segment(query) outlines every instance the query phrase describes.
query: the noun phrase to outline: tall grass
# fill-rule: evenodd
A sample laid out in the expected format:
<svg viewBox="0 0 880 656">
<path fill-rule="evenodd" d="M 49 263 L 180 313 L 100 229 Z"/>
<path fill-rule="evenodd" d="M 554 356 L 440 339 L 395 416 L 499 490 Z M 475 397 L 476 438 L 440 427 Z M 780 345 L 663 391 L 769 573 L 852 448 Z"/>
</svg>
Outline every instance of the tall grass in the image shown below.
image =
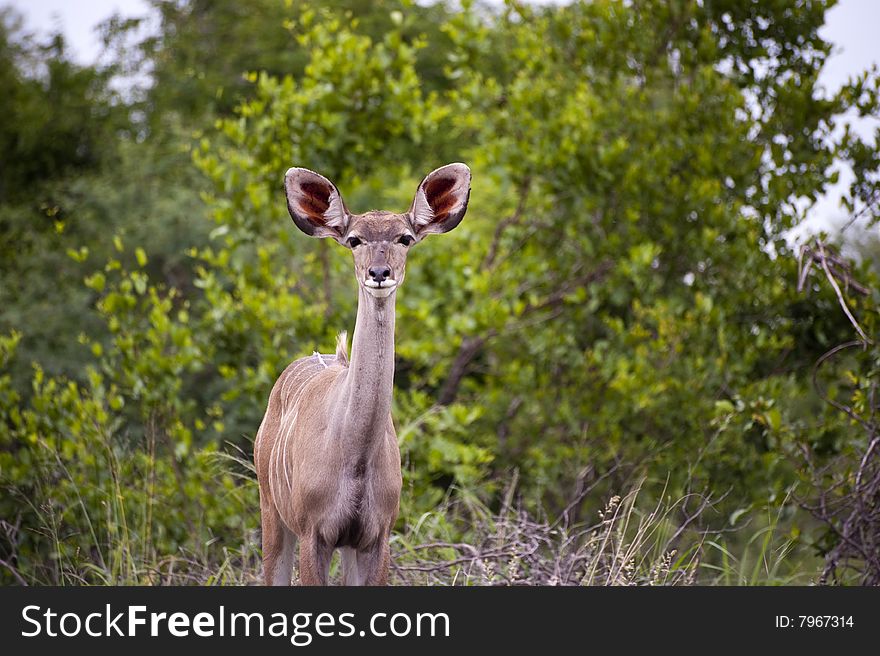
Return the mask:
<svg viewBox="0 0 880 656">
<path fill-rule="evenodd" d="M 452 490 L 436 509 L 402 523 L 391 539 L 393 554 L 392 583 L 412 585 L 778 585 L 816 582 L 822 563 L 805 557 L 792 534 L 782 529 L 782 509 L 752 516 L 752 521 L 735 530 L 709 532 L 698 530 L 699 518 L 686 508 L 689 497 L 671 498 L 663 491 L 650 503 L 642 481 L 625 494 L 612 496 L 593 513 L 594 521 L 572 523 L 567 512 L 554 518 L 514 503 L 517 483 L 514 479 L 494 512 L 470 490 Z M 250 585 L 262 582 L 255 480 L 251 461 L 241 450 L 201 454 L 199 462 L 211 476 L 233 478 L 237 484 L 227 491 L 233 507 L 244 511 L 235 540 L 215 538 L 192 501 L 188 501 L 186 522 L 193 527 L 189 541 L 166 553 L 157 540 L 170 497 L 158 492 L 156 453 L 151 449 L 141 467 L 126 466 L 109 446 L 102 455 L 111 476 L 101 489 L 83 482 L 57 455 L 42 465 L 53 469 L 54 487 L 67 490 L 70 507 L 60 509 L 55 503 L 30 504 L 31 514 L 40 520 L 31 530 L 52 545 L 49 563 L 23 571 L 4 561 L 19 583 L 77 585 Z M 72 525 L 81 533 L 72 541 L 90 548 L 70 549 Z M 330 576 L 338 581 L 338 560 L 334 560 Z M 46 489 L 36 496 L 43 499 L 53 491 Z"/>
<path fill-rule="evenodd" d="M 821 571 L 821 560 L 805 553 L 803 545 L 781 528 L 784 504 L 772 514 L 755 513 L 749 522 L 719 532 L 696 529 L 702 518 L 687 508 L 691 495 L 672 499 L 661 492 L 659 499 L 648 505 L 642 481 L 622 496 L 612 496 L 596 514 L 595 523 L 569 524 L 565 513 L 555 518 L 537 517 L 510 503 L 513 490 L 509 490 L 501 509 L 493 514 L 470 494 L 457 493 L 431 513 L 427 513 L 393 537 L 392 546 L 395 552 L 394 583 L 428 585 L 774 585 L 815 583 Z M 698 505 L 698 513 L 712 506 L 704 503 Z"/>
<path fill-rule="evenodd" d="M 93 585 L 256 584 L 261 564 L 259 545 L 257 492 L 250 462 L 241 452 L 200 451 L 179 462 L 156 454 L 155 449 L 126 449 L 102 434 L 93 436 L 88 448 L 65 454 L 64 444 L 41 438 L 28 480 L 15 485 L 0 479 L 4 491 L 22 510 L 14 517 L 0 519 L 0 575 L 7 574 L 13 582 L 26 585 Z"/>
<path fill-rule="evenodd" d="M 702 563 L 703 579 L 707 584 L 733 586 L 778 585 L 801 585 L 816 584 L 819 580 L 823 566 L 822 559 L 800 546 L 797 532 L 789 527 L 783 516 L 788 507 L 789 494 L 782 503 L 773 510 L 769 509 L 753 514 L 752 521 L 757 527 L 747 526 L 732 534 L 722 533 L 705 541 L 706 561 Z"/>
</svg>

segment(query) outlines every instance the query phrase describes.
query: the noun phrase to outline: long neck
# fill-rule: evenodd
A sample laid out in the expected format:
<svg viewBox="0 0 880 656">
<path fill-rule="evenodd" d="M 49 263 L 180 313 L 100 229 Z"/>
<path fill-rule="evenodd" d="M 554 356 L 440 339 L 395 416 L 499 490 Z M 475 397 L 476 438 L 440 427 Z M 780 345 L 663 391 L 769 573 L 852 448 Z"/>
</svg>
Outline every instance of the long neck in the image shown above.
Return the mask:
<svg viewBox="0 0 880 656">
<path fill-rule="evenodd" d="M 394 371 L 395 291 L 387 298 L 376 298 L 359 287 L 358 308 L 348 372 L 339 396 L 341 413 L 336 415 L 344 427 L 344 439 L 363 444 L 375 441 L 386 430 L 391 409 Z"/>
</svg>

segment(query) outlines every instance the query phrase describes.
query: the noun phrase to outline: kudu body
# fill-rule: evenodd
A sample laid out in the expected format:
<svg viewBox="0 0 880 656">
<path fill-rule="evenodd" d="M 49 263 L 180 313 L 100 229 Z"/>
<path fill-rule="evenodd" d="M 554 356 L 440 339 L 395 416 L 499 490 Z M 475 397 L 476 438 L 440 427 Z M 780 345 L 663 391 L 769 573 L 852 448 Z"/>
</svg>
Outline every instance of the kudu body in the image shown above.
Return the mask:
<svg viewBox="0 0 880 656">
<path fill-rule="evenodd" d="M 298 539 L 300 579 L 306 585 L 326 585 L 333 550 L 341 549 L 343 580 L 346 585 L 386 584 L 390 565 L 389 536 L 398 513 L 402 480 L 399 449 L 391 415 L 394 367 L 395 293 L 404 280 L 407 250 L 429 234 L 446 232 L 458 225 L 466 211 L 470 188 L 470 171 L 464 164 L 450 164 L 432 172 L 421 183 L 408 213 L 374 212 L 358 215 L 349 214 L 336 187 L 326 178 L 303 168 L 291 168 L 284 177 L 288 210 L 296 226 L 310 236 L 331 238 L 352 251 L 358 285 L 358 307 L 350 359 L 346 354 L 345 333 L 337 340 L 336 355 L 315 354 L 292 362 L 278 378 L 270 394 L 267 410 L 256 437 L 254 453 L 259 484 L 265 583 L 277 585 L 290 585 L 295 545 Z"/>
</svg>

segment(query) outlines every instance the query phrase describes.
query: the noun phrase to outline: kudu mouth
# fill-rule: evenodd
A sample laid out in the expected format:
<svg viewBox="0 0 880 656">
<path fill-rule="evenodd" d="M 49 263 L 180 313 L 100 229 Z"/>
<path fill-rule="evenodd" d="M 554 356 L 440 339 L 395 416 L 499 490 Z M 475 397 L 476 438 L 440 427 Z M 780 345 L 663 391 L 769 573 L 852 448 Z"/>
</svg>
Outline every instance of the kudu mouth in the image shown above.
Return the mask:
<svg viewBox="0 0 880 656">
<path fill-rule="evenodd" d="M 368 278 L 363 281 L 364 289 L 370 294 L 375 297 L 380 298 L 388 297 L 399 285 L 398 281 L 394 279 L 386 279 L 380 282 L 370 278 Z"/>
</svg>

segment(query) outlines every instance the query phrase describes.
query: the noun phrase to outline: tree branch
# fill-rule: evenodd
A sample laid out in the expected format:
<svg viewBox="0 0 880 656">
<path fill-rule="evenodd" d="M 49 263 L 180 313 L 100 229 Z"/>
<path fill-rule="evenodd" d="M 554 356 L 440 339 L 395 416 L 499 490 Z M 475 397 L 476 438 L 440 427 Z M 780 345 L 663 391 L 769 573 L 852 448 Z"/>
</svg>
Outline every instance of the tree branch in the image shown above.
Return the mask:
<svg viewBox="0 0 880 656">
<path fill-rule="evenodd" d="M 488 340 L 498 335 L 498 330 L 491 329 L 482 334 L 464 337 L 447 376 L 438 395 L 437 404 L 443 406 L 451 404 L 456 398 L 460 384 L 467 372 L 470 364 L 477 356 Z M 527 305 L 519 317 L 519 320 L 528 315 L 547 310 L 555 310 L 564 303 L 567 296 L 576 288 L 594 281 L 605 275 L 612 267 L 612 260 L 604 260 L 594 270 L 582 276 L 570 279 L 556 291 L 550 294 L 538 303 Z M 513 331 L 522 326 L 524 322 L 520 320 L 508 323 L 504 328 L 504 332 Z"/>
<path fill-rule="evenodd" d="M 496 227 L 493 238 L 486 256 L 481 266 L 482 269 L 489 269 L 493 267 L 499 250 L 501 237 L 507 228 L 518 223 L 523 216 L 530 189 L 530 178 L 526 178 L 520 186 L 518 194 L 519 197 L 516 209 L 513 214 L 499 222 Z"/>
<path fill-rule="evenodd" d="M 471 362 L 477 355 L 482 348 L 489 336 L 494 335 L 494 331 L 490 331 L 486 336 L 471 336 L 463 339 L 446 379 L 439 393 L 437 403 L 443 406 L 451 404 L 455 399 L 461 382 L 464 377 Z"/>
<path fill-rule="evenodd" d="M 826 276 L 833 288 L 838 299 L 839 303 L 845 314 L 862 339 L 865 344 L 871 344 L 872 342 L 867 336 L 862 329 L 850 311 L 848 307 L 838 284 L 835 278 L 830 271 L 823 244 L 819 242 L 819 253 L 821 256 L 821 264 Z"/>
</svg>

